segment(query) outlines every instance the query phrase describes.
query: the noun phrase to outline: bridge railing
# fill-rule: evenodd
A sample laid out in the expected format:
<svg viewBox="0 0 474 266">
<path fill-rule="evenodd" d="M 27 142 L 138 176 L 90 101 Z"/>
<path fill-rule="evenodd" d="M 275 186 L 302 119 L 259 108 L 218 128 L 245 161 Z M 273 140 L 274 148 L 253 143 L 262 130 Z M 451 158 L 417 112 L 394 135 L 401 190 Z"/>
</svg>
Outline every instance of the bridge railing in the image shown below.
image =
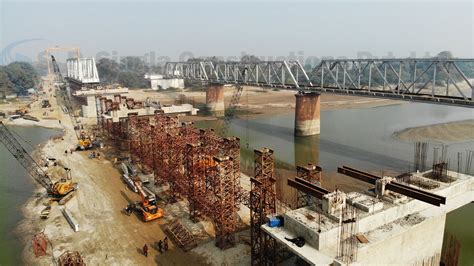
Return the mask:
<svg viewBox="0 0 474 266">
<path fill-rule="evenodd" d="M 460 106 L 474 107 L 474 59 L 407 58 L 405 59 L 346 59 L 324 60 L 311 71 L 307 73 L 298 61 L 231 62 L 194 61 L 190 62 L 167 62 L 164 69 L 164 78 L 178 78 L 228 84 L 234 84 L 271 87 L 279 87 L 300 90 L 309 90 L 323 92 L 414 101 L 437 103 Z"/>
<path fill-rule="evenodd" d="M 164 70 L 164 78 L 180 78 L 213 82 L 220 83 L 265 86 L 275 87 L 275 86 L 300 88 L 302 86 L 312 86 L 308 76 L 301 64 L 297 61 L 270 61 L 249 63 L 239 62 L 220 62 L 199 61 L 195 62 L 166 62 Z"/>
<path fill-rule="evenodd" d="M 352 91 L 356 90 L 363 91 L 367 93 L 387 93 L 399 95 L 411 95 L 426 96 L 434 98 L 448 98 L 457 99 L 465 101 L 471 101 L 474 95 L 473 78 L 468 78 L 467 72 L 474 77 L 474 59 L 428 59 L 422 58 L 414 59 L 358 59 L 336 60 L 323 60 L 314 70 L 312 74 L 313 84 L 320 88 L 334 88 L 343 91 Z"/>
</svg>

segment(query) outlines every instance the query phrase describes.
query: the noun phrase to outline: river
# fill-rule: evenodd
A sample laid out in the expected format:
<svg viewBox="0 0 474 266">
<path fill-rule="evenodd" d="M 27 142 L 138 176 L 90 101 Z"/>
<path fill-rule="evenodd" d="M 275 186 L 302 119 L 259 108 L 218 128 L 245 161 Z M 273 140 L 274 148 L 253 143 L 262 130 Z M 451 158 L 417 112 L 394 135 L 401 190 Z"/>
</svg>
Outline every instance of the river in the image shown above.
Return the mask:
<svg viewBox="0 0 474 266">
<path fill-rule="evenodd" d="M 294 137 L 294 114 L 286 114 L 247 119 L 245 114 L 231 121 L 229 134 L 241 138 L 241 161 L 242 171 L 253 176 L 253 149 L 268 147 L 275 151 L 277 180 L 282 175 L 283 169 L 293 171 L 295 165 L 303 165 L 307 163 L 319 164 L 326 173 L 333 173 L 339 166 L 346 165 L 365 170 L 382 172 L 391 171 L 398 173 L 413 171 L 414 146 L 412 142 L 401 141 L 393 137 L 393 133 L 407 128 L 470 119 L 474 119 L 474 109 L 436 105 L 411 103 L 371 108 L 363 108 L 328 110 L 321 112 L 321 135 L 311 137 Z M 461 240 L 461 256 L 462 265 L 474 264 L 474 235 L 470 223 L 473 219 L 472 204 L 448 214 L 446 232 L 453 234 Z M 474 139 L 464 142 L 449 144 L 448 149 L 448 161 L 452 170 L 457 170 L 457 152 L 463 152 L 465 157 L 466 150 L 474 150 Z M 199 127 L 208 127 L 217 128 L 222 125 L 222 121 L 202 121 L 195 124 Z M 429 143 L 426 166 L 432 165 L 433 147 L 439 147 L 440 143 Z M 277 184 L 277 192 L 279 184 L 285 184 L 287 180 L 279 180 Z"/>
<path fill-rule="evenodd" d="M 21 206 L 25 203 L 28 198 L 32 196 L 35 186 L 34 182 L 31 177 L 27 176 L 26 172 L 16 160 L 3 145 L 0 145 L 0 218 L 0 236 L 0 265 L 21 265 L 21 253 L 23 249 L 18 236 L 14 232 L 16 226 L 23 217 L 21 210 Z M 61 133 L 61 131 L 37 127 L 9 127 L 10 130 L 15 132 L 34 146 L 36 146 L 53 136 Z M 26 150 L 30 152 L 34 149 L 20 140 L 21 143 Z"/>
</svg>

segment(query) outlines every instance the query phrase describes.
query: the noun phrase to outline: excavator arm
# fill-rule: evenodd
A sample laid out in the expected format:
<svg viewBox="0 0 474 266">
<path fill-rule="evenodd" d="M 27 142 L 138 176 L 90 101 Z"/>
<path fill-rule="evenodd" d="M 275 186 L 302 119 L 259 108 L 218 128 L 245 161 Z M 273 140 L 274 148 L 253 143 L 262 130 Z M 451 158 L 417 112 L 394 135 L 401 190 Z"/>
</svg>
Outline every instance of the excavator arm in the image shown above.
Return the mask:
<svg viewBox="0 0 474 266">
<path fill-rule="evenodd" d="M 17 140 L 4 124 L 0 120 L 0 140 L 9 151 L 17 160 L 28 173 L 31 176 L 39 183 L 49 192 L 52 192 L 53 184 L 51 180 L 46 173 L 33 159 Z"/>
</svg>

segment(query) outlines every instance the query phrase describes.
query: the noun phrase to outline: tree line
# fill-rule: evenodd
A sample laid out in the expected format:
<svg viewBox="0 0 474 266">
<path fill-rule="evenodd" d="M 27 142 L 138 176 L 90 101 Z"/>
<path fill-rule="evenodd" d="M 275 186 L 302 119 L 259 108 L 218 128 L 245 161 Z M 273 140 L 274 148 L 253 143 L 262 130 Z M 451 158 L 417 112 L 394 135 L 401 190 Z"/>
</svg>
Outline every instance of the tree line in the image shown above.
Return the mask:
<svg viewBox="0 0 474 266">
<path fill-rule="evenodd" d="M 38 76 L 37 72 L 34 67 L 30 64 L 26 62 L 13 62 L 5 66 L 0 66 L 0 90 L 3 94 L 5 96 L 12 93 L 16 93 L 20 95 L 26 95 L 28 89 L 35 87 L 38 81 Z"/>
<path fill-rule="evenodd" d="M 157 66 L 149 66 L 141 57 L 133 56 L 128 56 L 123 58 L 118 62 L 107 58 L 103 58 L 99 60 L 97 64 L 97 68 L 101 82 L 101 83 L 106 84 L 113 84 L 117 83 L 123 86 L 131 88 L 142 88 L 149 87 L 147 80 L 145 80 L 144 75 L 147 73 L 155 73 L 161 71 L 161 67 Z"/>
</svg>

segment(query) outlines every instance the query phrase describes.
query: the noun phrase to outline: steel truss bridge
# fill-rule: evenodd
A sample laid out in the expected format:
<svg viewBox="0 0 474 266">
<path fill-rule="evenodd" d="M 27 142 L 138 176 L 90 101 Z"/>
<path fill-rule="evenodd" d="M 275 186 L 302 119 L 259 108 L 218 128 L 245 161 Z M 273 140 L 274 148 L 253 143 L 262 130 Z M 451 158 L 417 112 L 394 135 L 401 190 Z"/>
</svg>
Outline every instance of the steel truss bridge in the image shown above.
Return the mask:
<svg viewBox="0 0 474 266">
<path fill-rule="evenodd" d="M 327 93 L 384 98 L 459 106 L 474 108 L 474 59 L 408 58 L 404 59 L 346 59 L 324 60 L 308 73 L 298 61 L 269 61 L 249 63 L 239 62 L 219 62 L 203 61 L 181 62 L 166 62 L 164 70 L 164 78 L 177 78 L 215 83 L 270 87 Z"/>
</svg>

